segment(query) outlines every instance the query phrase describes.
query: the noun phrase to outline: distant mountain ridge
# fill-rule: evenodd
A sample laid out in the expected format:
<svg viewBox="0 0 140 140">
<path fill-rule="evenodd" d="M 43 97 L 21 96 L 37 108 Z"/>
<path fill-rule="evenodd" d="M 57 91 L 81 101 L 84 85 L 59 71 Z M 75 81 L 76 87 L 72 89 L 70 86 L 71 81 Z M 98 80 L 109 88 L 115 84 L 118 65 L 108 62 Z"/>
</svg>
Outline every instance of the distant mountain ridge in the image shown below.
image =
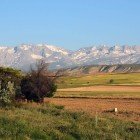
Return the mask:
<svg viewBox="0 0 140 140">
<path fill-rule="evenodd" d="M 69 68 L 63 70 L 64 74 L 67 75 L 72 76 L 85 75 L 90 74 L 88 75 L 95 74 L 111 73 L 139 73 L 140 71 L 140 64 L 118 64 L 114 65 L 96 65 L 84 66 Z"/>
<path fill-rule="evenodd" d="M 0 47 L 0 66 L 12 67 L 24 70 L 28 70 L 31 64 L 36 64 L 34 63 L 38 60 L 43 59 L 48 63 L 50 63 L 50 68 L 53 69 L 62 68 L 66 68 L 78 66 L 91 65 L 104 65 L 123 64 L 140 64 L 140 46 L 126 46 L 128 45 L 120 46 L 115 46 L 111 47 L 103 45 L 101 46 L 93 46 L 85 48 L 82 48 L 76 51 L 70 51 L 65 49 L 50 45 L 42 44 L 34 45 L 30 45 L 24 44 L 17 47 Z"/>
</svg>

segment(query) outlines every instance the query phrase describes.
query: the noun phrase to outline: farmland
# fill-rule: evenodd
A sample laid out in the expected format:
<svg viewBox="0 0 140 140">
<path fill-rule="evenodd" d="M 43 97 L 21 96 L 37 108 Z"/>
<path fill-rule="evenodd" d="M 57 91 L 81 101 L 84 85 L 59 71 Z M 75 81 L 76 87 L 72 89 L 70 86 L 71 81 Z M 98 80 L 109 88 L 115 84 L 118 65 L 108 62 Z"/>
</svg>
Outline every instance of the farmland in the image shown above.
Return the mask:
<svg viewBox="0 0 140 140">
<path fill-rule="evenodd" d="M 114 98 L 55 98 L 50 101 L 54 104 L 61 105 L 65 106 L 65 109 L 73 111 L 83 111 L 87 113 L 92 116 L 95 116 L 96 114 L 96 113 L 100 116 L 106 116 L 111 117 L 125 121 L 127 120 L 135 122 L 140 122 L 140 100 L 126 99 L 117 98 L 112 99 Z M 114 108 L 116 108 L 118 109 L 118 113 L 116 115 L 113 111 Z"/>
<path fill-rule="evenodd" d="M 58 82 L 58 86 L 59 88 L 53 99 L 51 99 L 51 102 L 56 104 L 63 105 L 69 110 L 81 111 L 82 110 L 92 115 L 96 115 L 94 114 L 97 113 L 101 115 L 106 115 L 110 116 L 110 115 L 117 118 L 125 120 L 126 119 L 139 122 L 140 120 L 140 111 L 139 113 L 140 107 L 140 73 L 127 73 L 125 74 L 105 74 L 87 75 L 75 77 L 62 77 Z M 117 115 L 110 113 L 110 109 L 111 110 L 115 108 L 118 108 L 119 112 Z M 112 81 L 110 84 L 110 79 L 112 79 Z"/>
<path fill-rule="evenodd" d="M 37 139 L 68 140 L 75 140 L 79 139 L 84 140 L 100 139 L 107 140 L 105 139 L 114 140 L 121 140 L 125 139 L 130 140 L 138 140 L 140 136 L 140 74 L 138 73 L 130 74 L 109 74 L 89 75 L 77 77 L 61 77 L 57 82 L 58 86 L 58 90 L 53 98 L 46 98 L 44 104 L 28 103 L 25 102 L 21 103 L 16 103 L 12 106 L 0 109 L 0 139 L 16 139 L 27 140 L 32 139 L 39 140 Z M 117 113 L 114 112 L 114 108 L 118 109 Z M 110 84 L 110 79 L 114 80 Z"/>
<path fill-rule="evenodd" d="M 71 110 L 80 111 L 82 110 L 92 115 L 96 115 L 94 114 L 97 113 L 101 115 L 105 115 L 112 116 L 112 114 L 108 111 L 118 107 L 119 113 L 120 114 L 114 115 L 113 113 L 113 118 L 114 117 L 125 120 L 126 119 L 139 122 L 140 120 L 140 111 L 139 113 L 140 107 L 140 74 L 138 73 L 127 73 L 125 74 L 105 74 L 91 75 L 87 75 L 75 77 L 62 77 L 58 82 L 58 86 L 59 88 L 53 99 L 51 99 L 51 102 L 56 104 L 63 105 L 64 105 L 66 109 Z M 113 82 L 109 83 L 111 78 Z"/>
<path fill-rule="evenodd" d="M 60 78 L 58 82 L 58 88 L 66 88 L 83 87 L 99 85 L 107 85 L 105 86 L 112 85 L 123 85 L 136 86 L 140 86 L 140 73 L 123 73 L 117 74 L 112 73 L 108 73 L 106 74 L 96 74 L 80 76 L 75 77 L 73 76 L 68 76 Z"/>
</svg>

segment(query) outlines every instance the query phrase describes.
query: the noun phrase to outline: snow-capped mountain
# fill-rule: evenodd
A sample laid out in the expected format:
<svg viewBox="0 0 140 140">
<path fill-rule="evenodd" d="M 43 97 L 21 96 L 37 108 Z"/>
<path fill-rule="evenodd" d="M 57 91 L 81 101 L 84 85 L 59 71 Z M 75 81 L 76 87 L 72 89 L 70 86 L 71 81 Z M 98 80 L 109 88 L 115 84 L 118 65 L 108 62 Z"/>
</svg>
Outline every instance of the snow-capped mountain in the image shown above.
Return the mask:
<svg viewBox="0 0 140 140">
<path fill-rule="evenodd" d="M 117 46 L 109 47 L 104 45 L 102 46 L 95 46 L 84 48 L 82 48 L 76 51 L 71 51 L 54 46 L 44 44 L 32 45 L 28 45 L 24 44 L 17 47 L 0 47 L 0 66 L 12 67 L 24 70 L 28 70 L 31 64 L 35 64 L 37 60 L 43 59 L 48 63 L 50 63 L 50 68 L 63 68 L 76 66 L 87 65 L 97 64 L 101 65 L 120 64 L 131 64 L 135 63 L 136 64 L 140 64 L 140 46 Z"/>
</svg>

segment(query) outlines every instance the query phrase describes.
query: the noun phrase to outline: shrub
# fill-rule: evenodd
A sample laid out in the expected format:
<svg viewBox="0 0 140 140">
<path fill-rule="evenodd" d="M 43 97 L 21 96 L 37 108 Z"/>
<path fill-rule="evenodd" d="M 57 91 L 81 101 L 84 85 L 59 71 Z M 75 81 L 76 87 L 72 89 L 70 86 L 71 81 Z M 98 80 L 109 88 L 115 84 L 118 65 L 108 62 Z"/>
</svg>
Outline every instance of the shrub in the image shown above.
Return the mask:
<svg viewBox="0 0 140 140">
<path fill-rule="evenodd" d="M 14 83 L 8 82 L 7 87 L 5 89 L 1 89 L 0 92 L 0 106 L 6 106 L 11 104 L 14 100 L 15 94 L 15 90 L 13 84 Z"/>
<path fill-rule="evenodd" d="M 44 102 L 44 97 L 52 97 L 54 94 L 57 88 L 57 86 L 55 84 L 55 80 L 57 79 L 59 72 L 53 73 L 48 70 L 48 65 L 43 61 L 39 61 L 34 69 L 31 68 L 31 70 L 21 81 L 21 91 L 23 95 L 24 95 L 27 100 L 28 101 L 41 102 L 39 103 Z"/>
<path fill-rule="evenodd" d="M 110 79 L 109 82 L 111 84 L 115 81 L 112 79 Z"/>
<path fill-rule="evenodd" d="M 0 102 L 1 106 L 5 106 L 12 103 L 15 99 L 15 95 L 19 92 L 17 92 L 17 87 L 19 87 L 22 76 L 21 72 L 19 70 L 15 70 L 11 68 L 4 68 L 0 67 Z"/>
</svg>

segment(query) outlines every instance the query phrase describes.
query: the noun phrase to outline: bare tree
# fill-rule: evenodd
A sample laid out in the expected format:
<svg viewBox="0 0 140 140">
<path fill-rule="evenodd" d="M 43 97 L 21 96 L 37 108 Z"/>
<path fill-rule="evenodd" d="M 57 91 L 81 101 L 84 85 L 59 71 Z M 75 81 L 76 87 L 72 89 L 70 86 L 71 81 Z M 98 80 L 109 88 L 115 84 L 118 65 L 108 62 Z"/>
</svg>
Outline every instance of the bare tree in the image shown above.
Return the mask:
<svg viewBox="0 0 140 140">
<path fill-rule="evenodd" d="M 27 101 L 44 102 L 44 97 L 52 97 L 54 94 L 57 88 L 56 84 L 55 83 L 56 79 L 60 77 L 62 75 L 61 71 L 53 72 L 49 71 L 48 68 L 48 64 L 47 64 L 42 60 L 41 60 L 37 62 L 34 68 L 32 66 L 30 72 L 22 79 L 21 84 L 21 91 L 23 95 L 24 95 L 27 100 Z"/>
</svg>

